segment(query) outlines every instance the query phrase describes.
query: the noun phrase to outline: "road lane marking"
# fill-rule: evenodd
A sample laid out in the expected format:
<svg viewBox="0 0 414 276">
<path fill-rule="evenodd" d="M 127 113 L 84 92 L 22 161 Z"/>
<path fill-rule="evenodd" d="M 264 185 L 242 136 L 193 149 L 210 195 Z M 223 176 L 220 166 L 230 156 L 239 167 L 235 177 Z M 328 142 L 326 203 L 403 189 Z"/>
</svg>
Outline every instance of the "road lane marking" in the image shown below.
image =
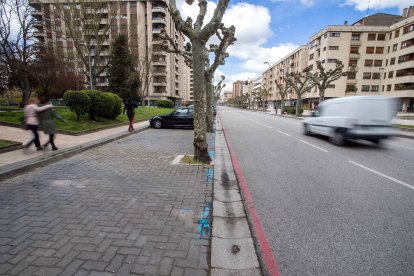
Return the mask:
<svg viewBox="0 0 414 276">
<path fill-rule="evenodd" d="M 268 128 L 272 128 L 272 127 L 257 121 L 252 119 L 249 119 L 252 121 L 258 124 Z"/>
<path fill-rule="evenodd" d="M 371 172 L 381 176 L 397 183 L 404 186 L 414 190 L 414 186 L 408 184 L 392 177 L 386 175 L 375 170 L 369 168 L 365 166 L 353 161 L 349 161 L 350 163 L 360 167 Z"/>
<path fill-rule="evenodd" d="M 392 143 L 386 143 L 384 144 L 392 145 L 397 147 L 406 148 L 404 149 L 414 150 L 414 148 L 407 147 Z"/>
<path fill-rule="evenodd" d="M 284 135 L 291 137 L 291 135 L 282 131 L 278 130 L 275 130 L 278 132 Z"/>
<path fill-rule="evenodd" d="M 320 150 L 325 152 L 329 152 L 329 151 L 324 149 L 312 144 L 300 139 L 297 140 L 302 141 L 300 142 L 304 143 Z"/>
</svg>

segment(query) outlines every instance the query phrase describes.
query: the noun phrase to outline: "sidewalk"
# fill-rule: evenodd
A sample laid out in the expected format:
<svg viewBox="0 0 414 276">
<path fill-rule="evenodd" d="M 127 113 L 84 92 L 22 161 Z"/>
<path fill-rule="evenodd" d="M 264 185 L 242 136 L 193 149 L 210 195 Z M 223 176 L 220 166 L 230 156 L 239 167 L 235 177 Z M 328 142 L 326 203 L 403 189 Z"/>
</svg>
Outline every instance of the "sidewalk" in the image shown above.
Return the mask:
<svg viewBox="0 0 414 276">
<path fill-rule="evenodd" d="M 261 275 L 261 272 L 227 148 L 220 126 L 217 133 L 208 135 L 210 155 L 215 158 L 215 166 L 181 164 L 177 162 L 179 156 L 193 154 L 193 131 L 167 129 L 140 131 L 148 128 L 148 121 L 135 124 L 136 131 L 128 134 L 126 125 L 81 136 L 58 135 L 56 141 L 59 151 L 36 152 L 33 148 L 26 152 L 21 150 L 0 154 L 0 275 L 196 275 Z M 30 137 L 29 132 L 19 129 L 0 126 L 0 138 L 24 142 Z M 223 180 L 224 173 L 232 184 Z M 215 188 L 213 214 L 213 184 Z M 235 247 L 240 249 L 234 252 Z"/>
</svg>

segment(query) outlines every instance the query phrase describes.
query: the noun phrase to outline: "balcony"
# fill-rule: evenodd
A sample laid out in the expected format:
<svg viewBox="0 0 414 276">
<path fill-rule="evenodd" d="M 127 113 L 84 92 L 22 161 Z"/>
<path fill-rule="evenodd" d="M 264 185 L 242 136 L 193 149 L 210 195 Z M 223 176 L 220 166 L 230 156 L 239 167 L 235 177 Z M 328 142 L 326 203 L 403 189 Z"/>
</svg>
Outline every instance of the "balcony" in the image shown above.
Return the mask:
<svg viewBox="0 0 414 276">
<path fill-rule="evenodd" d="M 42 31 L 37 31 L 33 33 L 34 37 L 44 37 L 47 35 Z"/>
<path fill-rule="evenodd" d="M 362 45 L 362 41 L 358 40 L 351 40 L 350 45 L 353 46 L 358 46 Z"/>
<path fill-rule="evenodd" d="M 153 84 L 153 86 L 159 86 L 166 87 L 167 86 L 167 82 L 165 81 L 154 81 Z"/>
<path fill-rule="evenodd" d="M 351 84 L 356 84 L 357 82 L 357 80 L 355 79 L 347 79 L 346 82 L 348 84 L 353 85 Z"/>
<path fill-rule="evenodd" d="M 352 59 L 359 59 L 360 58 L 360 54 L 358 53 L 350 53 L 349 58 Z"/>
<path fill-rule="evenodd" d="M 31 12 L 31 15 L 35 18 L 40 18 L 44 15 L 43 14 L 42 12 L 38 10 L 35 10 Z"/>
<path fill-rule="evenodd" d="M 161 17 L 153 17 L 152 19 L 152 23 L 154 23 L 161 24 L 165 26 L 166 25 L 166 21 L 165 18 Z"/>
<path fill-rule="evenodd" d="M 155 34 L 161 34 L 161 32 L 162 28 L 157 27 L 153 27 L 152 29 L 152 33 Z"/>
<path fill-rule="evenodd" d="M 39 28 L 43 28 L 43 26 L 42 21 L 38 20 L 34 20 L 33 23 L 33 27 Z"/>
<path fill-rule="evenodd" d="M 153 61 L 153 65 L 166 66 L 167 64 L 168 63 L 164 60 L 156 60 L 158 61 L 154 60 Z"/>
<path fill-rule="evenodd" d="M 152 8 L 152 12 L 157 12 L 162 13 L 166 15 L 166 11 L 164 7 L 158 6 L 153 6 Z"/>
<path fill-rule="evenodd" d="M 156 76 L 166 76 L 167 74 L 167 72 L 165 71 L 159 70 L 155 70 L 154 72 L 153 70 L 153 75 Z"/>
</svg>

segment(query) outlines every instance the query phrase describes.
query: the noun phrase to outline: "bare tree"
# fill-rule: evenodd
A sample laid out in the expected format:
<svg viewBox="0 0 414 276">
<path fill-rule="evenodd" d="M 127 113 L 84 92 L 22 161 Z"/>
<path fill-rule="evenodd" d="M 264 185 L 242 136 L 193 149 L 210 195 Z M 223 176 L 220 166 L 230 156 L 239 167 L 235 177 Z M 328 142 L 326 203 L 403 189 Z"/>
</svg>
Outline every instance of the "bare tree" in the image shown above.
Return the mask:
<svg viewBox="0 0 414 276">
<path fill-rule="evenodd" d="M 226 84 L 222 82 L 225 80 L 225 76 L 223 75 L 221 75 L 221 79 L 214 88 L 214 103 L 215 105 L 220 98 L 221 93 L 222 89 L 226 86 Z"/>
<path fill-rule="evenodd" d="M 310 68 L 308 67 L 301 72 L 294 72 L 287 74 L 286 82 L 292 87 L 297 97 L 296 107 L 296 111 L 295 115 L 298 116 L 300 115 L 300 109 L 302 102 L 302 98 L 303 94 L 311 90 L 314 86 L 314 85 L 310 80 L 310 73 L 309 75 Z"/>
<path fill-rule="evenodd" d="M 228 6 L 230 0 L 219 0 L 215 9 L 213 17 L 208 23 L 204 25 L 204 21 L 207 10 L 207 0 L 198 0 L 199 12 L 196 21 L 193 26 L 192 18 L 188 18 L 184 21 L 176 7 L 176 0 L 170 0 L 170 11 L 175 24 L 182 33 L 189 38 L 192 46 L 193 71 L 194 83 L 194 160 L 210 163 L 211 159 L 208 153 L 208 149 L 206 123 L 204 109 L 204 98 L 206 94 L 206 63 L 208 59 L 208 50 L 206 44 L 210 37 L 214 35 L 223 25 L 221 24 L 224 13 Z M 186 0 L 186 4 L 193 4 L 195 0 Z"/>
<path fill-rule="evenodd" d="M 347 76 L 350 72 L 354 72 L 352 67 L 350 71 L 347 71 L 343 72 L 344 67 L 343 63 L 339 60 L 337 60 L 334 69 L 329 69 L 327 72 L 320 61 L 317 61 L 317 72 L 313 73 L 313 74 L 309 72 L 309 77 L 312 84 L 317 86 L 319 91 L 319 103 L 320 103 L 324 100 L 325 92 L 326 89 L 332 82 L 337 80 L 343 76 Z"/>
<path fill-rule="evenodd" d="M 160 60 L 155 60 L 153 54 L 152 56 L 152 52 L 149 51 L 146 55 L 140 55 L 137 59 L 138 67 L 137 65 L 136 75 L 138 79 L 139 86 L 138 87 L 138 95 L 141 99 L 141 105 L 145 107 L 145 95 L 149 96 L 149 90 L 149 86 L 152 81 L 153 77 L 153 63 L 154 61 L 158 61 Z M 149 97 L 148 98 L 148 105 L 150 105 Z"/>
<path fill-rule="evenodd" d="M 255 91 L 255 99 L 259 102 L 261 106 L 263 111 L 265 111 L 265 106 L 267 98 L 269 95 L 270 94 L 267 89 L 263 86 L 259 88 Z"/>
<path fill-rule="evenodd" d="M 0 60 L 3 68 L 8 71 L 10 84 L 14 85 L 20 89 L 22 94 L 23 103 L 27 104 L 34 87 L 33 75 L 34 71 L 32 67 L 36 54 L 37 49 L 34 44 L 34 39 L 32 29 L 32 24 L 33 20 L 31 16 L 31 9 L 27 0 L 1 0 L 0 4 Z"/>
<path fill-rule="evenodd" d="M 109 64 L 109 58 L 102 56 L 103 52 L 109 50 L 109 39 L 111 23 L 117 15 L 118 8 L 117 3 L 112 4 L 108 1 L 96 0 L 69 0 L 62 3 L 55 4 L 55 17 L 61 19 L 65 24 L 65 33 L 66 39 L 73 42 L 76 52 L 77 57 L 80 58 L 84 66 L 82 72 L 88 80 L 92 79 L 92 90 L 96 87 L 97 77 L 106 70 Z"/>
<path fill-rule="evenodd" d="M 279 91 L 279 95 L 281 96 L 281 111 L 283 115 L 284 104 L 284 101 L 288 93 L 291 91 L 292 87 L 290 82 L 284 81 L 286 82 L 280 83 L 276 83 L 276 86 Z"/>
<path fill-rule="evenodd" d="M 236 40 L 235 35 L 235 27 L 231 25 L 228 29 L 221 23 L 216 32 L 216 35 L 220 41 L 219 45 L 211 44 L 209 52 L 214 53 L 214 61 L 212 65 L 207 67 L 205 71 L 206 91 L 206 122 L 207 132 L 213 132 L 213 99 L 214 95 L 213 88 L 213 77 L 215 72 L 219 65 L 225 65 L 225 60 L 229 55 L 226 51 L 229 46 L 233 44 Z"/>
</svg>

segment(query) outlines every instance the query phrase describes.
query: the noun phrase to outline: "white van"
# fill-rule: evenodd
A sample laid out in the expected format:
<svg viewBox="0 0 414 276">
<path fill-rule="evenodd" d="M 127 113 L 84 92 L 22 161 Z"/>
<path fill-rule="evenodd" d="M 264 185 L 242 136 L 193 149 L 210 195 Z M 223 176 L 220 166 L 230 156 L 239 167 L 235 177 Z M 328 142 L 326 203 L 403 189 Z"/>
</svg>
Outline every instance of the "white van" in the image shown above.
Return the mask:
<svg viewBox="0 0 414 276">
<path fill-rule="evenodd" d="M 318 111 L 314 112 L 312 116 L 304 120 L 304 135 L 317 134 L 329 137 L 331 142 L 337 145 L 343 145 L 347 139 L 364 139 L 378 144 L 381 139 L 386 139 L 393 135 L 393 130 L 390 122 L 396 114 L 398 110 L 398 102 L 397 98 L 381 96 L 355 96 L 351 97 L 346 97 L 327 100 L 319 104 Z"/>
</svg>

